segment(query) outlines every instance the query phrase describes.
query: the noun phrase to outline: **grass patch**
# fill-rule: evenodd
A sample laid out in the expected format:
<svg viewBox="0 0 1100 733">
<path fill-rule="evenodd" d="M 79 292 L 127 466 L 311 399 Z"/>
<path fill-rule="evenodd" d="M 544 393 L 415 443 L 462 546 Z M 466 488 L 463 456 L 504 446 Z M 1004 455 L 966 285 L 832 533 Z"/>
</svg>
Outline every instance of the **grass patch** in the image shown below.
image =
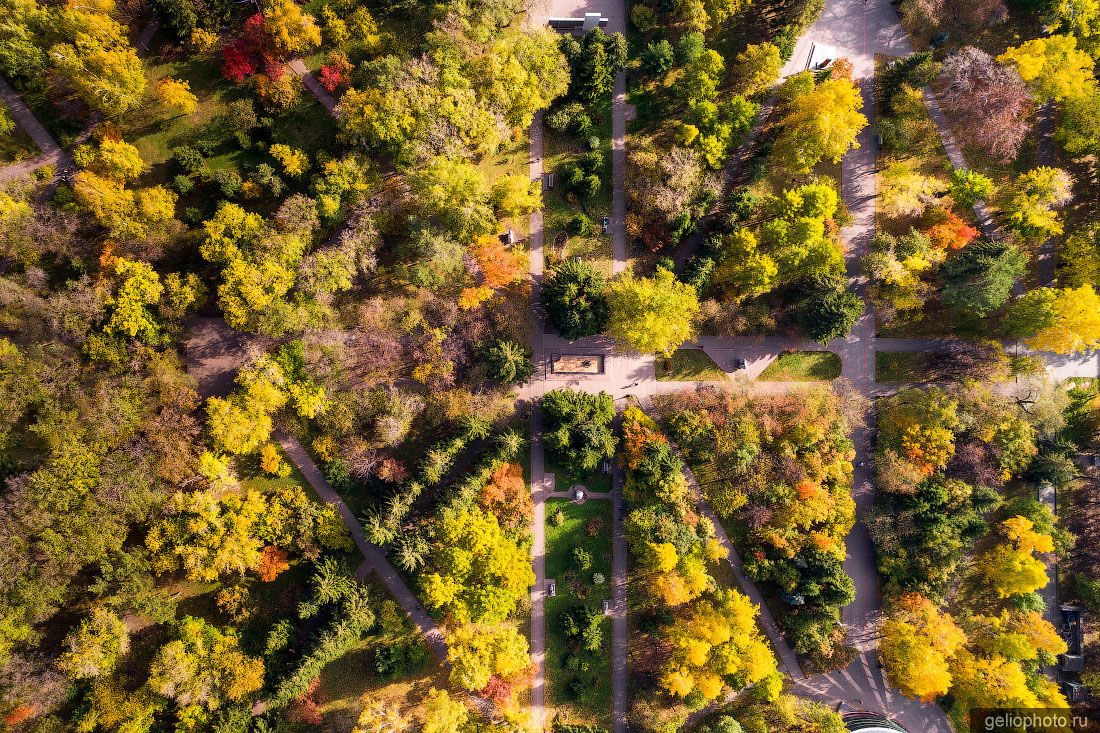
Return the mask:
<svg viewBox="0 0 1100 733">
<path fill-rule="evenodd" d="M 728 381 L 729 377 L 702 349 L 679 349 L 669 358 L 658 357 L 656 361 L 656 373 L 658 381 Z"/>
<path fill-rule="evenodd" d="M 6 165 L 22 161 L 38 155 L 40 151 L 31 138 L 17 125 L 13 131 L 6 135 L 0 136 L 0 165 Z"/>
<path fill-rule="evenodd" d="M 484 173 L 487 183 L 491 186 L 506 175 L 517 175 L 525 177 L 529 175 L 530 146 L 529 137 L 525 133 L 519 137 L 507 140 L 496 154 L 484 156 L 476 162 L 476 167 Z M 530 231 L 529 217 L 525 215 L 514 218 L 505 218 L 500 223 L 501 228 L 510 228 L 514 230 L 521 241 L 526 240 Z"/>
<path fill-rule="evenodd" d="M 566 492 L 575 484 L 583 484 L 590 492 L 605 493 L 612 492 L 612 477 L 599 471 L 586 472 L 582 471 L 577 471 L 559 465 L 547 456 L 545 463 L 545 471 L 553 473 L 555 480 L 555 491 Z"/>
<path fill-rule="evenodd" d="M 423 700 L 432 688 L 447 689 L 455 693 L 442 667 L 429 653 L 420 669 L 383 677 L 375 669 L 375 650 L 381 647 L 414 643 L 416 637 L 410 622 L 405 622 L 403 632 L 377 633 L 365 638 L 343 655 L 326 665 L 321 674 L 317 697 L 324 720 L 324 729 L 330 733 L 349 733 L 354 727 L 362 707 L 363 696 L 396 705 L 404 717 L 413 720 L 424 720 Z M 373 574 L 364 581 L 371 587 L 372 597 L 393 603 L 392 597 Z"/>
<path fill-rule="evenodd" d="M 841 360 L 837 354 L 829 351 L 797 351 L 783 353 L 764 370 L 758 378 L 762 381 L 786 382 L 827 381 L 839 378 L 842 368 Z"/>
<path fill-rule="evenodd" d="M 583 684 L 568 684 L 577 675 L 565 667 L 569 650 L 560 619 L 561 614 L 580 604 L 602 605 L 602 601 L 611 597 L 612 544 L 611 539 L 612 508 L 609 502 L 595 499 L 578 506 L 565 500 L 551 500 L 547 501 L 546 546 L 547 577 L 556 581 L 557 596 L 546 599 L 547 641 L 545 664 L 548 703 L 568 719 L 609 725 L 611 708 L 611 624 L 605 618 L 603 646 L 598 654 L 587 654 L 584 658 L 597 663 L 584 674 Z M 583 573 L 576 571 L 573 553 L 579 547 L 591 553 L 592 567 Z M 602 573 L 604 580 L 599 586 L 593 583 L 594 573 Z M 558 525 L 552 519 L 559 510 L 565 520 Z"/>
<path fill-rule="evenodd" d="M 876 383 L 898 383 L 921 382 L 926 378 L 934 355 L 924 352 L 893 352 L 877 351 L 875 355 L 876 364 L 875 379 Z"/>
</svg>

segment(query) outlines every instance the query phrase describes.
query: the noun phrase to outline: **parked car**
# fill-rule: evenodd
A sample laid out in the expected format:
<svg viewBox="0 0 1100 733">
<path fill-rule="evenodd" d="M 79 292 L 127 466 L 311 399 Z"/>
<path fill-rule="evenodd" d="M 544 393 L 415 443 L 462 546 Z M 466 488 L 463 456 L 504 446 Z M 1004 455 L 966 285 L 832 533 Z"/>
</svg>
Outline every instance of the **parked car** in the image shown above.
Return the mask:
<svg viewBox="0 0 1100 733">
<path fill-rule="evenodd" d="M 608 234 L 609 230 L 610 223 L 610 219 L 607 217 L 602 217 L 600 220 L 602 234 Z"/>
<path fill-rule="evenodd" d="M 733 363 L 734 367 L 734 371 L 738 371 L 747 369 L 747 361 L 743 358 L 735 358 Z"/>
</svg>

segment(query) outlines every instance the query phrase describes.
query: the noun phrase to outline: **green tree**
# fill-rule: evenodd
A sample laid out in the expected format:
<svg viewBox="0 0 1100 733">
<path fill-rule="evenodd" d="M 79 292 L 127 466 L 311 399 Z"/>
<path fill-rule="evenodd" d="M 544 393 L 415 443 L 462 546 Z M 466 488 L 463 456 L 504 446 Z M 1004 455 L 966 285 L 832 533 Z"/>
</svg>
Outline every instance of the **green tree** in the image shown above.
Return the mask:
<svg viewBox="0 0 1100 733">
<path fill-rule="evenodd" d="M 570 66 L 570 79 L 569 94 L 591 105 L 596 105 L 607 99 L 611 93 L 615 76 L 625 67 L 627 57 L 625 37 L 620 33 L 608 35 L 598 28 L 590 31 L 578 41 L 568 36 L 562 39 L 562 50 Z"/>
<path fill-rule="evenodd" d="M 425 215 L 434 219 L 460 240 L 468 241 L 479 235 L 492 232 L 495 222 L 489 198 L 489 190 L 483 173 L 475 166 L 462 160 L 436 157 L 409 175 L 409 185 Z"/>
<path fill-rule="evenodd" d="M 608 324 L 609 333 L 624 345 L 644 353 L 656 353 L 670 356 L 677 346 L 693 337 L 699 309 L 698 295 L 693 287 L 676 279 L 672 271 L 660 267 L 653 278 L 637 278 L 630 272 L 611 284 L 608 290 L 608 301 L 610 313 Z"/>
<path fill-rule="evenodd" d="M 1069 287 L 1078 287 L 1088 284 L 1094 287 L 1100 286 L 1100 226 L 1093 225 L 1078 229 L 1066 238 L 1060 251 L 1059 274 L 1058 281 Z"/>
<path fill-rule="evenodd" d="M 1086 93 L 1069 98 L 1065 102 L 1059 120 L 1055 137 L 1068 154 L 1077 156 L 1100 155 L 1100 117 L 1094 113 L 1100 106 L 1100 88 L 1090 88 Z"/>
<path fill-rule="evenodd" d="M 847 336 L 863 313 L 864 308 L 863 299 L 842 286 L 819 290 L 798 307 L 799 322 L 806 335 L 824 345 L 832 339 Z"/>
<path fill-rule="evenodd" d="M 552 101 L 566 93 L 569 86 L 569 68 L 560 47 L 559 34 L 548 27 L 524 32 L 499 32 L 481 61 L 483 75 L 486 85 L 486 97 L 502 110 L 509 125 L 525 129 L 530 126 L 534 113 L 549 106 Z"/>
<path fill-rule="evenodd" d="M 643 70 L 653 76 L 658 76 L 667 72 L 672 68 L 674 61 L 674 49 L 667 39 L 662 39 L 658 41 L 651 41 L 643 52 L 641 60 Z"/>
<path fill-rule="evenodd" d="M 435 547 L 428 570 L 421 576 L 426 602 L 430 607 L 440 610 L 456 623 L 499 623 L 514 612 L 521 598 L 525 596 L 534 580 L 527 548 L 503 530 L 494 515 L 486 513 L 476 506 L 444 516 L 438 527 Z"/>
<path fill-rule="evenodd" d="M 545 422 L 544 437 L 550 457 L 560 465 L 568 467 L 575 472 L 595 470 L 602 459 L 613 457 L 616 441 L 611 426 L 615 412 L 613 400 L 609 394 L 602 392 L 596 395 L 567 389 L 556 389 L 544 395 L 540 403 Z"/>
<path fill-rule="evenodd" d="M 987 176 L 972 170 L 964 169 L 955 169 L 952 173 L 952 177 L 949 192 L 958 205 L 968 208 L 973 207 L 977 201 L 990 198 L 995 189 L 993 181 Z"/>
<path fill-rule="evenodd" d="M 1014 180 L 1004 203 L 1007 225 L 1023 238 L 1038 239 L 1062 234 L 1063 224 L 1056 210 L 1070 201 L 1072 197 L 1072 180 L 1068 173 L 1060 169 L 1042 166 L 1021 174 Z"/>
<path fill-rule="evenodd" d="M 694 58 L 691 62 L 685 65 L 684 73 L 679 82 L 679 90 L 690 106 L 694 106 L 700 103 L 713 101 L 717 95 L 718 87 L 723 78 L 725 67 L 724 59 L 718 52 L 712 49 L 707 49 Z"/>
<path fill-rule="evenodd" d="M 763 202 L 767 216 L 756 230 L 745 227 L 737 229 L 725 238 L 719 251 L 720 261 L 714 275 L 714 283 L 728 287 L 733 298 L 739 299 L 765 293 L 780 285 L 804 279 L 839 277 L 844 274 L 844 260 L 832 221 L 840 201 L 835 188 L 827 184 L 815 183 L 788 190 Z"/>
<path fill-rule="evenodd" d="M 501 340 L 490 347 L 487 357 L 490 372 L 493 378 L 505 385 L 522 384 L 528 381 L 534 373 L 534 365 L 530 349 L 511 341 Z"/>
<path fill-rule="evenodd" d="M 10 134 L 15 130 L 16 124 L 9 108 L 5 104 L 0 104 L 0 136 L 6 136 Z"/>
<path fill-rule="evenodd" d="M 416 224 L 408 239 L 401 247 L 402 259 L 396 269 L 397 273 L 406 278 L 416 286 L 436 290 L 441 288 L 461 277 L 464 272 L 463 258 L 466 250 L 455 238 L 446 232 L 436 229 L 425 223 Z"/>
<path fill-rule="evenodd" d="M 34 0 L 5 0 L 0 5 L 0 14 L 5 20 L 0 26 L 0 72 L 7 76 L 28 80 L 39 77 L 47 63 L 46 50 L 37 35 L 37 31 L 47 19 L 47 8 L 41 6 Z"/>
<path fill-rule="evenodd" d="M 556 266 L 550 271 L 542 285 L 540 296 L 552 323 L 561 335 L 570 341 L 603 332 L 609 316 L 606 279 L 592 264 L 580 260 L 570 259 Z"/>
<path fill-rule="evenodd" d="M 317 304 L 302 298 L 289 298 L 297 278 L 297 271 L 309 242 L 309 232 L 285 231 L 279 226 L 267 226 L 260 216 L 246 211 L 238 205 L 225 202 L 221 205 L 212 219 L 204 223 L 206 237 L 199 250 L 205 259 L 221 267 L 222 281 L 218 288 L 219 304 L 227 322 L 235 328 L 281 335 L 304 328 L 312 320 L 317 319 Z"/>
<path fill-rule="evenodd" d="M 782 64 L 779 48 L 769 41 L 758 44 L 751 44 L 735 57 L 734 75 L 737 80 L 738 90 L 741 94 L 750 97 L 764 92 L 772 86 L 778 78 Z"/>
<path fill-rule="evenodd" d="M 1021 276 L 1026 268 L 1026 257 L 1015 247 L 1000 241 L 987 241 L 983 240 L 970 245 L 957 255 L 947 260 L 939 271 L 943 286 L 942 298 L 945 304 L 954 309 L 969 312 L 979 316 L 985 316 L 1000 308 L 1007 300 L 1017 279 Z"/>
</svg>

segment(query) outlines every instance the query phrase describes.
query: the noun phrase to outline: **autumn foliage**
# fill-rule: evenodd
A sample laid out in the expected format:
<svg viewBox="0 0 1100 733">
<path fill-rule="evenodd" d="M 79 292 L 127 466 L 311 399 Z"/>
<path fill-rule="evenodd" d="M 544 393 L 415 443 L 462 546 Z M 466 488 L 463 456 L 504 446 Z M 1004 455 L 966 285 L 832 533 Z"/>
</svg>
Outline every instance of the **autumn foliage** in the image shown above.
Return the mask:
<svg viewBox="0 0 1100 733">
<path fill-rule="evenodd" d="M 942 250 L 956 250 L 961 249 L 971 242 L 979 233 L 977 229 L 969 225 L 953 212 L 947 212 L 943 221 L 937 223 L 928 228 L 925 232 L 935 247 Z"/>
<path fill-rule="evenodd" d="M 287 555 L 286 551 L 273 546 L 268 546 L 263 549 L 261 556 L 260 563 L 257 571 L 261 580 L 267 582 L 274 580 L 277 576 L 290 567 L 287 561 Z"/>
<path fill-rule="evenodd" d="M 517 463 L 503 463 L 492 472 L 490 479 L 482 489 L 480 500 L 481 508 L 496 514 L 504 527 L 514 529 L 529 525 L 533 518 L 533 504 L 529 490 L 523 476 L 523 467 Z"/>
<path fill-rule="evenodd" d="M 482 273 L 485 286 L 495 289 L 507 286 L 523 277 L 526 272 L 526 263 L 523 253 L 508 249 L 498 235 L 484 235 L 477 238 L 471 246 L 470 251 Z"/>
</svg>

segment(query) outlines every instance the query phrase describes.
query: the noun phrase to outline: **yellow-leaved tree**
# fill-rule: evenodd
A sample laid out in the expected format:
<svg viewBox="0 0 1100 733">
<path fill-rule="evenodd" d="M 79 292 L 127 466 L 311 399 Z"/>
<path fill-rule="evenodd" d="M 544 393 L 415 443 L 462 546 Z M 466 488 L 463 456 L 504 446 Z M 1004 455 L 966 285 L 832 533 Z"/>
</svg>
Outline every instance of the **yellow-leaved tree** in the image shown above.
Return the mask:
<svg viewBox="0 0 1100 733">
<path fill-rule="evenodd" d="M 190 115 L 196 111 L 198 104 L 198 99 L 190 90 L 189 82 L 174 79 L 170 77 L 164 77 L 156 83 L 155 91 L 158 102 L 172 112 L 178 115 Z"/>
<path fill-rule="evenodd" d="M 824 81 L 805 93 L 796 95 L 788 104 L 786 112 L 781 122 L 781 132 L 773 148 L 776 159 L 798 173 L 808 173 L 823 158 L 838 163 L 849 148 L 858 147 L 857 135 L 868 123 L 866 116 L 861 113 L 862 101 L 858 88 L 847 78 L 835 78 Z"/>
<path fill-rule="evenodd" d="M 717 698 L 727 683 L 737 690 L 777 674 L 777 662 L 756 625 L 757 608 L 745 596 L 731 589 L 717 592 L 713 597 L 697 599 L 667 630 L 667 636 L 674 649 L 661 680 L 661 686 L 671 694 L 683 698 L 697 691 L 708 701 Z"/>
<path fill-rule="evenodd" d="M 905 694 L 928 702 L 949 691 L 952 680 L 948 663 L 966 641 L 966 635 L 949 614 L 940 612 L 929 599 L 913 593 L 902 596 L 883 625 L 879 649 L 887 673 L 892 683 Z"/>
<path fill-rule="evenodd" d="M 1023 80 L 1029 84 L 1039 101 L 1044 102 L 1049 100 L 1060 101 L 1073 97 L 1079 97 L 1096 85 L 1093 73 L 1094 61 L 1088 53 L 1077 48 L 1077 39 L 1071 35 L 1053 35 L 1046 37 L 1036 38 L 1005 51 L 997 60 L 1015 67 Z"/>
<path fill-rule="evenodd" d="M 264 13 L 264 25 L 277 51 L 285 57 L 314 49 L 321 44 L 321 32 L 313 16 L 303 12 L 300 6 L 292 0 L 276 0 L 268 5 Z"/>
<path fill-rule="evenodd" d="M 997 528 L 1001 540 L 992 547 L 981 552 L 975 557 L 975 570 L 1001 598 L 1030 593 L 1046 585 L 1049 580 L 1043 561 L 1035 556 L 1034 552 L 1047 553 L 1052 552 L 1054 548 L 1052 536 L 1035 531 L 1033 522 L 1024 516 L 1014 516 L 1000 523 Z"/>
<path fill-rule="evenodd" d="M 610 311 L 608 329 L 612 336 L 627 346 L 643 353 L 655 353 L 670 356 L 679 345 L 693 337 L 695 333 L 695 323 L 700 307 L 696 290 L 690 285 L 679 281 L 670 270 L 659 267 L 654 277 L 635 277 L 629 272 L 610 285 L 607 294 Z"/>
</svg>

